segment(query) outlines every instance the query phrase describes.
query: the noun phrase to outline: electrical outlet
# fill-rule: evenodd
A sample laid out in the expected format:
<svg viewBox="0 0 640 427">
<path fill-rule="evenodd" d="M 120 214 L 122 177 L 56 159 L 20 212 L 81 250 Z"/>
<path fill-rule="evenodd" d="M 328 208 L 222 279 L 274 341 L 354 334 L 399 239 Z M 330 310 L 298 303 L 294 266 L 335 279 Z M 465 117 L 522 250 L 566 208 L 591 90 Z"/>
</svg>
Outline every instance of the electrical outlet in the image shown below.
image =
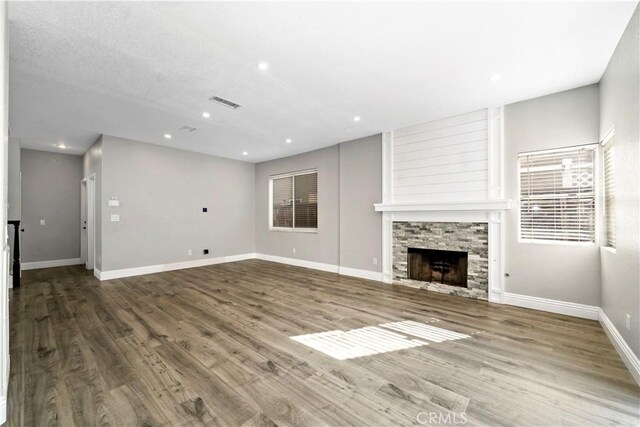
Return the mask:
<svg viewBox="0 0 640 427">
<path fill-rule="evenodd" d="M 376 265 L 378 264 L 378 260 L 377 258 L 373 258 L 372 263 L 374 264 L 372 265 Z"/>
<path fill-rule="evenodd" d="M 292 253 L 295 254 L 296 254 L 296 248 L 294 248 L 296 247 L 292 248 Z"/>
<path fill-rule="evenodd" d="M 207 255 L 208 253 L 209 255 L 209 250 L 208 249 L 204 249 L 203 252 L 203 254 Z"/>
<path fill-rule="evenodd" d="M 192 251 L 190 248 L 188 251 L 188 255 L 191 256 L 192 255 Z"/>
<path fill-rule="evenodd" d="M 44 226 L 45 224 L 46 226 L 46 221 L 43 219 L 40 220 L 40 225 Z"/>
<path fill-rule="evenodd" d="M 627 330 L 630 330 L 631 328 L 631 319 L 630 314 L 626 314 L 626 318 L 625 321 Z"/>
</svg>

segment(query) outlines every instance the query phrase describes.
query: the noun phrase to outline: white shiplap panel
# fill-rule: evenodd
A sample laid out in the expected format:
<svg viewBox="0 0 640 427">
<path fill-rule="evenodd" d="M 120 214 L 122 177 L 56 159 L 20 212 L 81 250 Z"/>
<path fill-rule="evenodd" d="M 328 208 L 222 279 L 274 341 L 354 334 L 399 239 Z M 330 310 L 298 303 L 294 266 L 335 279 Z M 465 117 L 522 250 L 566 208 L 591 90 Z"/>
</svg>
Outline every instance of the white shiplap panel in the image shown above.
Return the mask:
<svg viewBox="0 0 640 427">
<path fill-rule="evenodd" d="M 483 200 L 488 198 L 488 120 L 487 109 L 393 131 L 393 149 L 393 200 L 400 202 L 417 202 L 427 200 Z"/>
<path fill-rule="evenodd" d="M 401 138 L 420 133 L 424 133 L 439 129 L 454 127 L 458 125 L 476 121 L 487 120 L 487 109 L 483 109 L 477 111 L 434 121 L 418 125 L 395 130 L 394 131 L 394 140 L 396 137 Z"/>
<path fill-rule="evenodd" d="M 480 191 L 488 189 L 488 181 L 473 181 L 469 182 L 440 183 L 436 184 L 428 184 L 417 186 L 412 186 L 396 187 L 396 191 L 394 194 L 399 195 L 426 194 L 453 193 L 472 191 Z"/>
<path fill-rule="evenodd" d="M 473 162 L 487 160 L 488 158 L 488 150 L 483 150 L 481 151 L 476 151 L 436 157 L 412 160 L 394 163 L 394 171 L 400 171 L 409 169 L 424 168 L 428 168 L 432 166 L 447 165 Z"/>
<path fill-rule="evenodd" d="M 481 191 L 467 191 L 455 193 L 436 193 L 400 195 L 394 195 L 394 203 L 413 203 L 417 201 L 432 202 L 445 202 L 449 201 L 458 202 L 461 200 L 478 201 L 487 199 L 487 190 L 483 190 Z"/>
<path fill-rule="evenodd" d="M 436 175 L 424 176 L 420 176 L 401 178 L 396 177 L 394 180 L 394 186 L 398 187 L 415 186 L 426 185 L 441 184 L 459 182 L 476 182 L 485 180 L 487 176 L 486 170 L 479 170 L 481 171 L 476 171 L 456 173 L 448 173 Z"/>
<path fill-rule="evenodd" d="M 486 138 L 485 140 L 440 147 L 432 147 L 414 151 L 412 152 L 398 153 L 394 153 L 394 163 L 399 163 L 424 158 L 433 158 L 447 155 L 462 154 L 470 152 L 486 151 L 487 147 Z"/>
<path fill-rule="evenodd" d="M 433 139 L 416 138 L 415 142 L 394 146 L 394 154 L 397 154 L 411 152 L 421 149 L 421 144 L 428 140 L 429 143 L 427 148 L 432 148 L 443 147 L 478 141 L 482 141 L 487 139 L 487 130 L 483 129 L 475 131 Z"/>
<path fill-rule="evenodd" d="M 478 161 L 448 165 L 433 166 L 426 169 L 410 169 L 398 171 L 394 171 L 394 179 L 425 176 L 429 176 L 451 174 L 456 174 L 465 172 L 482 171 L 486 172 L 488 169 L 488 164 L 487 160 L 482 160 Z"/>
</svg>

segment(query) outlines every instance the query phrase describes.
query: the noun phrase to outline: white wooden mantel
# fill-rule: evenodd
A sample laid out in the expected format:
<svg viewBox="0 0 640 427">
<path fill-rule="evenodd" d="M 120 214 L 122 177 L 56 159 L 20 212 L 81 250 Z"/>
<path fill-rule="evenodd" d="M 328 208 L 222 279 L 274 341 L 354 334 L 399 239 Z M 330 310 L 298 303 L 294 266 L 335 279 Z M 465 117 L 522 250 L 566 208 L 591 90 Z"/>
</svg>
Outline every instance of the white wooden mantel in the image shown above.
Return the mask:
<svg viewBox="0 0 640 427">
<path fill-rule="evenodd" d="M 432 211 L 481 211 L 483 212 L 507 210 L 511 208 L 511 200 L 482 200 L 480 201 L 460 201 L 432 202 L 410 203 L 378 203 L 374 204 L 375 211 L 384 212 L 409 212 Z"/>
</svg>

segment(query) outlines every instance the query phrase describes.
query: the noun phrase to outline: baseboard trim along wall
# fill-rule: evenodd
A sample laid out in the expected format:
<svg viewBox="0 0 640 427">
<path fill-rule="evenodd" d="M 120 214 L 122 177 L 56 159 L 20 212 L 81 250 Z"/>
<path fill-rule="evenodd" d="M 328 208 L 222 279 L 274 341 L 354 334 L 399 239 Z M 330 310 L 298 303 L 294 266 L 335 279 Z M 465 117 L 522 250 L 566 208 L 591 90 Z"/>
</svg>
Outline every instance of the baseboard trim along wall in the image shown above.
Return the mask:
<svg viewBox="0 0 640 427">
<path fill-rule="evenodd" d="M 625 341 L 615 326 L 600 307 L 599 312 L 599 322 L 623 361 L 638 384 L 640 386 L 640 360 Z"/>
<path fill-rule="evenodd" d="M 94 274 L 100 281 L 136 276 L 183 269 L 192 268 L 251 259 L 256 257 L 256 253 L 243 254 L 220 257 L 202 259 L 164 264 L 139 267 L 105 271 L 94 269 Z"/>
<path fill-rule="evenodd" d="M 510 293 L 504 293 L 504 303 L 510 305 L 560 314 L 583 318 L 593 320 L 599 320 L 600 307 L 555 300 Z"/>
<path fill-rule="evenodd" d="M 382 272 L 377 272 L 371 271 L 339 266 L 339 274 L 358 278 L 376 281 L 383 282 L 383 276 Z"/>
<path fill-rule="evenodd" d="M 262 260 L 285 264 L 302 267 L 334 273 L 338 273 L 339 269 L 339 266 L 331 264 L 322 263 L 310 261 L 299 259 L 276 256 L 272 255 L 264 254 L 257 253 L 255 257 Z"/>
<path fill-rule="evenodd" d="M 67 259 L 55 260 L 32 262 L 27 262 L 21 263 L 21 270 L 29 270 L 47 268 L 77 265 L 83 264 L 82 258 L 73 258 L 71 259 Z"/>
</svg>

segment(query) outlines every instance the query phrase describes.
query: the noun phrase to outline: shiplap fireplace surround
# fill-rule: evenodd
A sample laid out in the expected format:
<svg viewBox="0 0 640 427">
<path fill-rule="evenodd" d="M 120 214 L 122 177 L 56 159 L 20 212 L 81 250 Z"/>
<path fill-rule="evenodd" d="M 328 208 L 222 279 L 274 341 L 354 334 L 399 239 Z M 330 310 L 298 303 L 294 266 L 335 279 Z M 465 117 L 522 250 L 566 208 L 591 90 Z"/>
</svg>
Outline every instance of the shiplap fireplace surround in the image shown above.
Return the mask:
<svg viewBox="0 0 640 427">
<path fill-rule="evenodd" d="M 502 108 L 489 108 L 424 124 L 383 133 L 383 203 L 374 204 L 375 210 L 383 213 L 382 237 L 383 243 L 382 273 L 384 282 L 393 284 L 393 222 L 488 223 L 488 301 L 503 303 L 504 293 L 504 211 L 511 208 L 510 200 L 504 200 L 504 172 L 503 113 Z"/>
</svg>

